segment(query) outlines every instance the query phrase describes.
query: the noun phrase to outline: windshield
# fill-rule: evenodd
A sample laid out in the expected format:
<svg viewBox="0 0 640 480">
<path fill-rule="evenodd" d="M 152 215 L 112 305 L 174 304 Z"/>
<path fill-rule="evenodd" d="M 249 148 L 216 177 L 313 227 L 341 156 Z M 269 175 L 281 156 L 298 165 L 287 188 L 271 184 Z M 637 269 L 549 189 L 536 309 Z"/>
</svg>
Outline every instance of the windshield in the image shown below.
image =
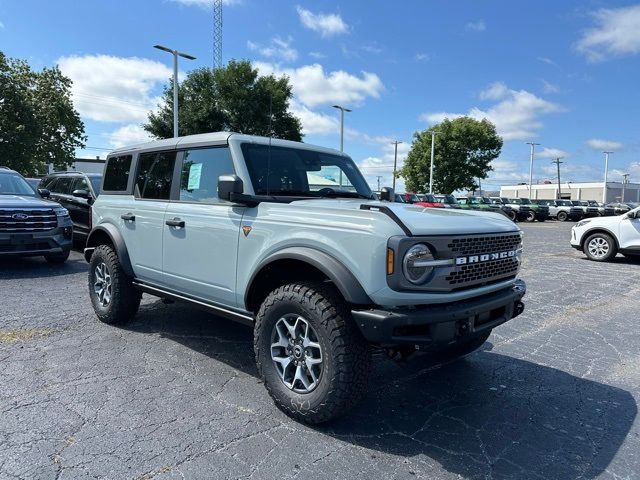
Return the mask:
<svg viewBox="0 0 640 480">
<path fill-rule="evenodd" d="M 90 176 L 88 177 L 92 185 L 94 191 L 96 195 L 99 195 L 101 189 L 102 177 L 103 176 Z"/>
<path fill-rule="evenodd" d="M 560 206 L 572 206 L 572 203 L 570 201 L 566 200 L 561 200 L 556 203 Z"/>
<path fill-rule="evenodd" d="M 434 203 L 440 203 L 440 201 L 436 199 L 434 195 L 429 194 L 425 194 L 421 197 L 423 197 L 423 201 Z"/>
<path fill-rule="evenodd" d="M 348 157 L 307 149 L 244 143 L 241 148 L 256 195 L 322 197 L 339 197 L 372 198 L 372 193 L 365 180 L 352 160 Z"/>
<path fill-rule="evenodd" d="M 487 197 L 482 197 L 479 199 L 480 203 L 487 204 L 491 205 L 492 204 L 491 200 Z"/>
<path fill-rule="evenodd" d="M 0 174 L 0 194 L 5 195 L 19 195 L 34 196 L 36 195 L 34 189 L 28 184 L 24 178 L 16 174 Z"/>
<path fill-rule="evenodd" d="M 517 198 L 510 198 L 512 199 L 508 199 L 509 203 L 521 205 L 520 204 L 524 203 L 519 199 Z"/>
<path fill-rule="evenodd" d="M 532 204 L 530 200 L 526 198 L 523 198 L 519 200 L 522 205 L 530 205 Z"/>
<path fill-rule="evenodd" d="M 473 197 L 469 197 L 466 199 L 468 204 L 478 204 L 479 202 L 477 198 Z"/>
</svg>

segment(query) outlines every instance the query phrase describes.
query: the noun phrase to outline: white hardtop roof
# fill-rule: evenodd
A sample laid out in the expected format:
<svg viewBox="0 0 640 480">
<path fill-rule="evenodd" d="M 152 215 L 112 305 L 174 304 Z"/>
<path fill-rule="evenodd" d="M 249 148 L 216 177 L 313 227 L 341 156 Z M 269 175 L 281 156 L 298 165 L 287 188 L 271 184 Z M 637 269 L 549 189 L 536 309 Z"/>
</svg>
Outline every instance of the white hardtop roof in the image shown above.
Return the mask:
<svg viewBox="0 0 640 480">
<path fill-rule="evenodd" d="M 214 132 L 152 141 L 116 149 L 108 155 L 142 150 L 146 151 L 195 147 L 202 147 L 207 145 L 224 144 L 229 142 L 238 143 L 272 144 L 274 146 L 298 148 L 324 152 L 328 154 L 339 155 L 346 155 L 343 153 L 333 149 L 299 142 L 259 136 L 240 134 L 232 132 Z"/>
</svg>

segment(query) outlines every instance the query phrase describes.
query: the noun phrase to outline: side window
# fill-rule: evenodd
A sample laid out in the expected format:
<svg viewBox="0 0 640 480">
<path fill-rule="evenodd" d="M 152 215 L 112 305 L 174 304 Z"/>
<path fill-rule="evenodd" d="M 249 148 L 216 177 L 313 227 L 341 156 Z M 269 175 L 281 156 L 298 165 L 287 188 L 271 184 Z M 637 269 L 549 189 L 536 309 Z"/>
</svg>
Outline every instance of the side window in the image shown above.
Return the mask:
<svg viewBox="0 0 640 480">
<path fill-rule="evenodd" d="M 171 186 L 176 156 L 176 151 L 171 152 L 165 152 L 141 154 L 138 161 L 138 170 L 136 180 L 136 195 L 141 198 L 166 200 L 170 199 L 171 191 Z"/>
<path fill-rule="evenodd" d="M 52 192 L 60 194 L 71 194 L 71 186 L 74 179 L 70 177 L 60 177 L 52 184 Z"/>
<path fill-rule="evenodd" d="M 83 177 L 78 177 L 73 184 L 71 191 L 72 192 L 76 190 L 85 190 L 90 191 L 89 186 L 85 178 Z"/>
<path fill-rule="evenodd" d="M 51 189 L 56 179 L 55 177 L 44 177 L 46 178 L 42 179 L 38 187 L 39 188 L 43 188 L 47 189 L 51 191 Z"/>
<path fill-rule="evenodd" d="M 109 158 L 105 167 L 104 186 L 104 191 L 115 191 L 122 192 L 126 191 L 131 166 L 132 156 L 130 155 L 122 155 L 124 156 L 113 157 Z"/>
<path fill-rule="evenodd" d="M 222 175 L 235 173 L 229 150 L 227 147 L 213 148 L 186 150 L 184 156 L 181 174 L 179 200 L 190 202 L 202 202 L 213 203 L 219 201 L 217 190 L 218 177 Z"/>
</svg>

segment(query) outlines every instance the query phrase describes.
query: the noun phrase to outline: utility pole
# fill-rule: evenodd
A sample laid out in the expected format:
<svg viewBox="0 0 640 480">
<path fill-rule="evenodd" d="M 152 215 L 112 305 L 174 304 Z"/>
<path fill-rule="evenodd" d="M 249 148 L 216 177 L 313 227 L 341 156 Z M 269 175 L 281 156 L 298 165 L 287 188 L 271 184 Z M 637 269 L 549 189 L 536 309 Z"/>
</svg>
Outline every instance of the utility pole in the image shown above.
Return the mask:
<svg viewBox="0 0 640 480">
<path fill-rule="evenodd" d="M 529 142 L 525 142 L 530 145 L 531 149 L 530 150 L 530 164 L 529 185 L 529 199 L 532 199 L 532 184 L 534 153 L 535 147 L 536 145 L 540 145 L 539 143 Z"/>
<path fill-rule="evenodd" d="M 382 177 L 383 176 L 378 175 L 377 178 L 377 190 L 379 193 L 380 189 L 380 181 Z"/>
<path fill-rule="evenodd" d="M 607 186 L 608 170 L 609 154 L 614 153 L 611 151 L 604 151 L 605 159 L 605 170 L 604 179 L 603 194 L 603 198 L 602 202 L 606 204 L 607 202 Z"/>
<path fill-rule="evenodd" d="M 431 143 L 431 154 L 430 171 L 429 192 L 431 195 L 433 192 L 433 181 L 434 159 L 435 137 L 435 135 L 438 133 L 434 131 L 431 131 L 432 142 Z"/>
<path fill-rule="evenodd" d="M 344 144 L 344 115 L 345 111 L 349 112 L 353 111 L 340 105 L 333 105 L 333 108 L 339 109 L 341 113 L 340 130 L 340 151 L 343 152 Z M 342 173 L 343 175 L 342 169 L 340 169 L 339 178 L 339 185 L 342 186 Z"/>
<path fill-rule="evenodd" d="M 621 203 L 624 203 L 625 195 L 625 191 L 626 185 L 628 182 L 629 173 L 624 173 L 626 174 L 622 174 L 623 180 L 622 186 Z"/>
<path fill-rule="evenodd" d="M 173 122 L 174 138 L 179 136 L 178 129 L 178 114 L 179 110 L 178 99 L 178 56 L 191 60 L 195 60 L 197 58 L 189 54 L 185 53 L 157 44 L 154 48 L 173 54 Z"/>
<path fill-rule="evenodd" d="M 400 141 L 396 140 L 392 142 L 391 142 L 394 146 L 395 147 L 394 152 L 394 162 L 393 173 L 392 188 L 395 192 L 396 175 L 397 163 L 397 152 L 398 144 L 403 143 Z"/>
<path fill-rule="evenodd" d="M 565 162 L 560 161 L 562 160 L 560 159 L 564 157 L 557 157 L 554 161 L 550 162 L 556 164 L 557 168 L 557 176 L 558 186 L 557 199 L 561 199 L 561 190 L 560 169 L 560 164 Z"/>
</svg>

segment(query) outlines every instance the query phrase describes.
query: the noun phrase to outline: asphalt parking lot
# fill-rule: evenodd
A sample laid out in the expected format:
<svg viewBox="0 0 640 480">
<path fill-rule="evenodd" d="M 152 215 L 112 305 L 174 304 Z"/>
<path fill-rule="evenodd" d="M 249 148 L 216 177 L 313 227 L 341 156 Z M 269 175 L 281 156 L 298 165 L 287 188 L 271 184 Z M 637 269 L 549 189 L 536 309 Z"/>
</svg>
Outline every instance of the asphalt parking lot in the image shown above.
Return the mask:
<svg viewBox="0 0 640 480">
<path fill-rule="evenodd" d="M 346 418 L 316 429 L 295 423 L 275 408 L 255 373 L 251 329 L 178 304 L 167 305 L 146 295 L 135 322 L 122 329 L 101 324 L 95 319 L 86 290 L 86 263 L 77 251 L 64 266 L 52 266 L 40 259 L 0 260 L 0 478 L 250 478 L 359 479 L 539 478 L 543 479 L 640 478 L 640 424 L 637 405 L 640 400 L 640 266 L 620 257 L 610 265 L 591 262 L 568 246 L 570 223 L 522 224 L 525 235 L 524 279 L 528 282 L 525 314 L 495 330 L 483 349 L 460 361 L 442 365 L 422 355 L 402 366 L 377 355 L 375 374 L 365 401 Z"/>
</svg>

